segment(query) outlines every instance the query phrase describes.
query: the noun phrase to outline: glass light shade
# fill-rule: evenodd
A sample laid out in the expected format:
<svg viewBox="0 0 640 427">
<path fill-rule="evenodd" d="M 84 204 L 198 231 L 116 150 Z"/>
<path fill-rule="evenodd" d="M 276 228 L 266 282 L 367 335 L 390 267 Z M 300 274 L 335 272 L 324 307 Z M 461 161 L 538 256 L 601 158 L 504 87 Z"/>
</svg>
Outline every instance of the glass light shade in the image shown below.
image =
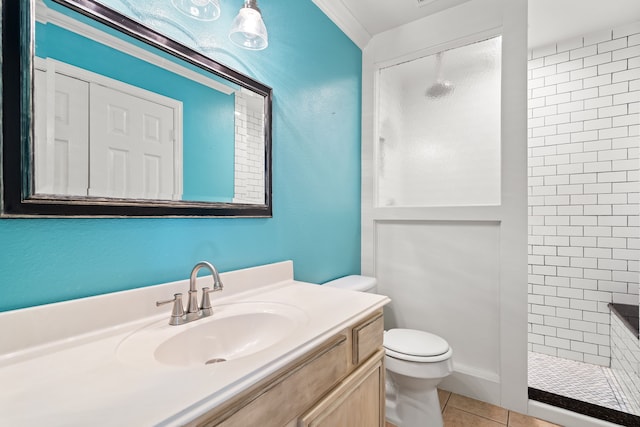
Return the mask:
<svg viewBox="0 0 640 427">
<path fill-rule="evenodd" d="M 220 15 L 220 7 L 219 0 L 171 0 L 174 7 L 186 15 L 192 18 L 203 21 L 212 21 L 218 19 Z"/>
<path fill-rule="evenodd" d="M 240 10 L 233 23 L 229 36 L 230 40 L 235 44 L 243 48 L 253 50 L 260 50 L 265 49 L 268 45 L 268 34 L 260 12 L 252 8 L 244 7 Z"/>
</svg>

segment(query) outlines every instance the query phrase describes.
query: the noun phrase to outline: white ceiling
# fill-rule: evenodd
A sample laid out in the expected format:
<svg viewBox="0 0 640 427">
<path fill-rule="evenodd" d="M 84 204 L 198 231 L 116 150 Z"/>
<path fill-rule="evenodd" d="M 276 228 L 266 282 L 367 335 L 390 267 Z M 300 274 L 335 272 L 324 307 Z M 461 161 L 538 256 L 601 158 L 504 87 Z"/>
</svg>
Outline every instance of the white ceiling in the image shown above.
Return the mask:
<svg viewBox="0 0 640 427">
<path fill-rule="evenodd" d="M 421 7 L 418 0 L 338 0 L 343 2 L 346 7 L 367 31 L 371 36 L 438 12 L 465 2 L 470 0 L 425 0 L 420 2 Z"/>
<path fill-rule="evenodd" d="M 640 0 L 529 0 L 529 48 L 539 47 L 557 41 L 561 41 L 600 30 L 640 20 Z M 363 48 L 374 35 L 455 6 L 468 1 L 483 1 L 481 0 L 425 0 L 423 6 L 418 6 L 419 0 L 312 0 L 357 44 Z"/>
</svg>

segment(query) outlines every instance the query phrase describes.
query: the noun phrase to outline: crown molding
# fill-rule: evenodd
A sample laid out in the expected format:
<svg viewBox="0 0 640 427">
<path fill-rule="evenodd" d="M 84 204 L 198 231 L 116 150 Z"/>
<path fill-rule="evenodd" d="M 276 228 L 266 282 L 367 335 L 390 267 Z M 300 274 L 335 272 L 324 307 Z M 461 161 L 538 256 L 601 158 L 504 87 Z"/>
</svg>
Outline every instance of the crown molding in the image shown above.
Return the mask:
<svg viewBox="0 0 640 427">
<path fill-rule="evenodd" d="M 353 15 L 341 0 L 311 0 L 344 32 L 360 49 L 364 49 L 372 37 L 371 35 Z"/>
</svg>

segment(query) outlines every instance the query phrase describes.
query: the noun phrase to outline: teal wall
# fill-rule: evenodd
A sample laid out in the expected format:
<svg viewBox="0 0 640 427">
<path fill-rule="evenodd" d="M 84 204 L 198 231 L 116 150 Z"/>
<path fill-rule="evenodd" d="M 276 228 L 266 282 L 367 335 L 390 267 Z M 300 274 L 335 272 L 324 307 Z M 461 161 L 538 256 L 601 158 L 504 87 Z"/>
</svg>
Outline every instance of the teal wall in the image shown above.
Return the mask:
<svg viewBox="0 0 640 427">
<path fill-rule="evenodd" d="M 263 219 L 190 218 L 114 219 L 0 219 L 0 311 L 144 286 L 187 278 L 192 267 L 198 260 L 209 260 L 225 271 L 289 259 L 293 259 L 296 279 L 313 282 L 322 282 L 342 275 L 359 273 L 360 267 L 360 179 L 361 51 L 309 0 L 260 1 L 270 37 L 270 46 L 264 51 L 252 52 L 232 47 L 224 35 L 216 38 L 217 47 L 210 51 L 213 57 L 271 86 L 274 90 L 273 145 L 273 218 Z M 228 10 L 214 25 L 226 26 L 237 11 Z"/>
</svg>

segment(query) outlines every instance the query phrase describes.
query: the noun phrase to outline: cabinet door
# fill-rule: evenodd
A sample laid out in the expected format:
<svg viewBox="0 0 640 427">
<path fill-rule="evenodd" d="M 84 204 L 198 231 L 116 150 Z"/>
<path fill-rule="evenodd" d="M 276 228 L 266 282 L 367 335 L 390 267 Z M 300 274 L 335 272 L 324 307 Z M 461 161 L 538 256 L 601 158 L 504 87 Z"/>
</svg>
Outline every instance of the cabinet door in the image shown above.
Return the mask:
<svg viewBox="0 0 640 427">
<path fill-rule="evenodd" d="M 354 365 L 357 365 L 368 358 L 383 346 L 384 323 L 382 310 L 379 310 L 376 314 L 353 328 L 352 333 L 352 343 L 353 351 L 352 360 Z"/>
<path fill-rule="evenodd" d="M 384 412 L 385 405 L 384 380 L 384 368 L 383 363 L 384 351 L 380 351 L 355 372 L 343 381 L 338 387 L 300 418 L 298 427 L 361 427 L 384 426 L 385 419 Z"/>
</svg>

